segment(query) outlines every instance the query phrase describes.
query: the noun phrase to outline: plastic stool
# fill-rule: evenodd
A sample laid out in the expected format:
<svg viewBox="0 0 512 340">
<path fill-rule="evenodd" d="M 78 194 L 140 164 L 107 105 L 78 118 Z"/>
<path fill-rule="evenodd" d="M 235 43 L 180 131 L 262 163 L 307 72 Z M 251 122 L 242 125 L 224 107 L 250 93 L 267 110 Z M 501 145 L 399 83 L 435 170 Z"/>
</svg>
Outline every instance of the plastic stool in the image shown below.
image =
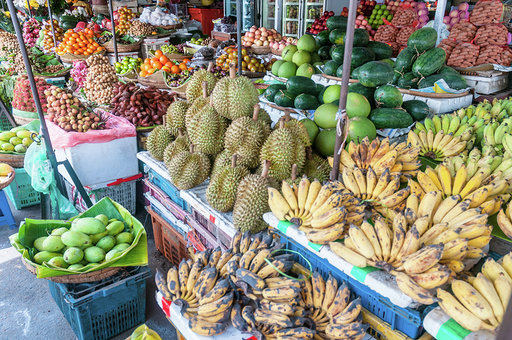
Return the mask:
<svg viewBox="0 0 512 340">
<path fill-rule="evenodd" d="M 16 228 L 16 224 L 9 205 L 4 192 L 2 189 L 0 192 L 0 226 L 9 225 L 10 229 L 14 229 Z"/>
</svg>

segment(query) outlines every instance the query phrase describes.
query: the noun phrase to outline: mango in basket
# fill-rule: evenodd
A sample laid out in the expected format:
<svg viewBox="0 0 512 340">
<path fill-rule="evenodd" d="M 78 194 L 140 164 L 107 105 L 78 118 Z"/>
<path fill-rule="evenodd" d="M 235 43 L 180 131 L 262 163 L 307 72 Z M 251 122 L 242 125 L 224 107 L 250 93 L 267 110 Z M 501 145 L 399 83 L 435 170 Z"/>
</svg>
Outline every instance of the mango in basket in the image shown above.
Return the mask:
<svg viewBox="0 0 512 340">
<path fill-rule="evenodd" d="M 14 169 L 8 164 L 4 163 L 0 163 L 0 182 L 2 179 L 1 177 L 7 177 L 10 173 L 14 172 Z"/>
<path fill-rule="evenodd" d="M 158 333 L 157 333 L 148 327 L 144 324 L 140 326 L 131 334 L 130 340 L 161 340 L 161 338 Z"/>
</svg>

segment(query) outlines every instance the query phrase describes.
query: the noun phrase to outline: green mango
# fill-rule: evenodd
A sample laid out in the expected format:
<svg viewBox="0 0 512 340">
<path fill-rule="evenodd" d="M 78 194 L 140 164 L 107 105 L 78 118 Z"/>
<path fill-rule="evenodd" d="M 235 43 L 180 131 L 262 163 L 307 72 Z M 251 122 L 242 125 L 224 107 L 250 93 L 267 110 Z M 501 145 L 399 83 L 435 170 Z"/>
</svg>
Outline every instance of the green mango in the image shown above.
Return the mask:
<svg viewBox="0 0 512 340">
<path fill-rule="evenodd" d="M 44 250 L 52 252 L 57 252 L 63 249 L 65 246 L 61 239 L 61 236 L 58 236 L 50 235 L 42 242 L 42 246 Z"/>
<path fill-rule="evenodd" d="M 85 256 L 84 256 L 86 260 L 90 263 L 97 263 L 103 260 L 105 256 L 105 251 L 101 248 L 94 246 L 87 248 L 84 252 Z"/>
<path fill-rule="evenodd" d="M 101 233 L 106 230 L 105 226 L 102 221 L 95 218 L 86 217 L 84 218 L 78 218 L 73 221 L 72 224 L 71 230 L 81 232 L 85 234 L 90 235 Z"/>
<path fill-rule="evenodd" d="M 105 230 L 104 232 L 96 234 L 90 235 L 91 240 L 93 244 L 96 244 L 99 240 L 108 235 L 108 230 Z"/>
<path fill-rule="evenodd" d="M 83 233 L 78 231 L 71 230 L 66 232 L 61 236 L 62 242 L 66 245 L 70 247 L 82 247 L 90 245 L 92 245 L 92 242 L 91 237 Z"/>
<path fill-rule="evenodd" d="M 43 262 L 47 262 L 51 260 L 53 257 L 57 257 L 62 255 L 63 254 L 52 252 L 46 251 L 42 251 L 37 253 L 34 255 L 34 261 L 38 264 L 42 264 Z"/>
<path fill-rule="evenodd" d="M 133 242 L 133 234 L 128 232 L 123 232 L 119 234 L 116 237 L 117 244 L 125 243 L 130 244 Z"/>
<path fill-rule="evenodd" d="M 96 246 L 103 249 L 103 250 L 107 252 L 113 248 L 116 244 L 116 240 L 113 236 L 109 235 L 104 237 L 97 242 Z"/>
<path fill-rule="evenodd" d="M 66 269 L 71 270 L 75 271 L 80 269 L 84 267 L 82 264 L 76 263 L 78 264 L 73 264 L 71 265 Z"/>
<path fill-rule="evenodd" d="M 120 233 L 124 230 L 125 227 L 123 222 L 118 221 L 114 221 L 107 225 L 106 228 L 108 232 L 108 235 L 110 235 L 114 236 Z"/>
<path fill-rule="evenodd" d="M 44 236 L 42 237 L 40 237 L 35 240 L 34 239 L 33 247 L 40 251 L 40 252 L 44 250 L 43 245 L 44 240 L 48 237 Z"/>
<path fill-rule="evenodd" d="M 106 226 L 108 225 L 108 222 L 109 220 L 107 216 L 103 214 L 101 214 L 94 217 L 99 220 Z"/>
<path fill-rule="evenodd" d="M 84 253 L 80 248 L 74 247 L 70 247 L 64 252 L 63 257 L 65 261 L 69 264 L 76 264 L 83 260 L 84 254 Z"/>
<path fill-rule="evenodd" d="M 131 245 L 127 243 L 119 243 L 121 244 L 117 244 L 113 249 L 112 247 L 112 250 L 116 250 L 123 251 L 129 247 Z"/>
<path fill-rule="evenodd" d="M 117 255 L 122 253 L 122 251 L 118 249 L 112 249 L 107 253 L 105 257 L 105 261 L 109 261 Z"/>
<path fill-rule="evenodd" d="M 51 258 L 48 262 L 49 265 L 55 266 L 61 268 L 67 268 L 68 266 L 68 265 L 62 256 L 58 256 Z"/>
<path fill-rule="evenodd" d="M 52 230 L 51 235 L 56 236 L 60 236 L 69 230 L 68 228 L 62 227 L 61 228 L 57 228 Z"/>
</svg>

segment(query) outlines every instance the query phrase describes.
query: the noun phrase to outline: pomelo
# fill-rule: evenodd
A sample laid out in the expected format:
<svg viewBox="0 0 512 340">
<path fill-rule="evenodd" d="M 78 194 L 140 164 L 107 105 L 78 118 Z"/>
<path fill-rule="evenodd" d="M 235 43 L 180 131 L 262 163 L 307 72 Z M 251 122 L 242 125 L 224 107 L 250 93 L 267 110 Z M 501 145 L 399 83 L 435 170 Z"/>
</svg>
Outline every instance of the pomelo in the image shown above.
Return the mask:
<svg viewBox="0 0 512 340">
<path fill-rule="evenodd" d="M 302 119 L 300 122 L 304 125 L 308 133 L 311 143 L 313 144 L 314 141 L 319 132 L 319 129 L 315 122 L 310 119 L 306 118 L 307 119 Z"/>
<path fill-rule="evenodd" d="M 309 52 L 300 50 L 293 54 L 292 62 L 293 61 L 297 66 L 300 66 L 306 63 L 310 63 L 311 61 L 311 56 Z"/>
<path fill-rule="evenodd" d="M 301 51 L 313 52 L 317 49 L 316 42 L 313 36 L 308 34 L 305 34 L 298 40 L 297 45 L 298 50 Z"/>
<path fill-rule="evenodd" d="M 304 64 L 303 64 L 297 69 L 296 74 L 298 76 L 302 76 L 306 77 L 311 78 L 312 75 L 315 74 L 315 70 L 311 64 L 307 63 L 306 63 Z"/>
<path fill-rule="evenodd" d="M 286 61 L 279 67 L 278 74 L 279 77 L 288 78 L 295 76 L 297 68 L 297 67 L 294 63 L 290 61 Z"/>
<path fill-rule="evenodd" d="M 293 45 L 288 45 L 283 49 L 282 54 L 282 60 L 291 62 L 294 54 L 298 51 L 297 46 Z"/>
<path fill-rule="evenodd" d="M 273 75 L 278 76 L 278 71 L 280 67 L 286 61 L 282 60 L 276 60 L 272 66 L 271 71 Z"/>
<path fill-rule="evenodd" d="M 339 85 L 332 85 L 327 87 L 324 93 L 323 98 L 324 103 L 331 103 L 336 101 L 340 99 L 340 94 L 341 86 Z"/>
<path fill-rule="evenodd" d="M 338 109 L 338 106 L 332 103 L 327 103 L 319 106 L 316 110 L 314 114 L 314 121 L 319 128 L 325 129 L 332 128 L 336 127 L 337 122 L 336 119 L 336 113 Z"/>
<path fill-rule="evenodd" d="M 334 150 L 336 137 L 336 128 L 329 129 L 325 129 L 321 131 L 317 136 L 314 144 L 316 151 L 324 157 L 331 156 L 334 154 Z"/>
<path fill-rule="evenodd" d="M 362 117 L 356 117 L 351 119 L 350 118 L 349 131 L 347 139 L 347 144 L 349 141 L 353 141 L 356 143 L 360 143 L 363 138 L 367 136 L 371 142 L 376 136 L 376 129 L 373 123 L 369 119 Z"/>
<path fill-rule="evenodd" d="M 349 118 L 360 117 L 367 118 L 370 113 L 371 109 L 371 105 L 366 97 L 358 93 L 352 92 L 347 93 L 346 111 Z"/>
</svg>

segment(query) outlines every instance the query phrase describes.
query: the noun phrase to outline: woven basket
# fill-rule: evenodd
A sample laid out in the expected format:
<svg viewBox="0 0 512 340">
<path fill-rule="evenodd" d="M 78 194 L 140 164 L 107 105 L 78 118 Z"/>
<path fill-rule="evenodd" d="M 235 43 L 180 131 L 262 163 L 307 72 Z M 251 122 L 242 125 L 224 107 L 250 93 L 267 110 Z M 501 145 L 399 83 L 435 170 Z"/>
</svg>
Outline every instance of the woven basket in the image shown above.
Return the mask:
<svg viewBox="0 0 512 340">
<path fill-rule="evenodd" d="M 182 28 L 183 26 L 183 24 L 181 23 L 179 23 L 175 25 L 161 26 L 155 26 L 153 27 L 161 28 L 165 30 L 169 30 Z"/>
<path fill-rule="evenodd" d="M 193 57 L 193 55 L 187 55 L 176 53 L 164 53 L 165 56 L 171 60 L 179 61 L 183 61 L 185 59 L 192 59 Z"/>
<path fill-rule="evenodd" d="M 17 124 L 21 126 L 21 125 L 25 125 L 38 118 L 27 118 L 14 115 L 13 116 L 14 120 Z"/>
<path fill-rule="evenodd" d="M 0 190 L 4 189 L 5 188 L 11 184 L 15 177 L 15 172 L 13 171 L 10 173 L 9 173 L 5 181 L 0 182 Z"/>
<path fill-rule="evenodd" d="M 130 44 L 122 44 L 118 43 L 117 46 L 117 50 L 119 53 L 128 52 L 134 52 L 139 50 L 142 43 L 143 39 L 142 39 L 138 41 L 138 42 Z M 114 53 L 114 45 L 112 40 L 110 40 L 105 43 L 101 45 L 105 48 L 108 53 Z"/>
<path fill-rule="evenodd" d="M 79 283 L 92 282 L 99 281 L 112 276 L 123 269 L 120 267 L 111 267 L 87 273 L 79 274 L 73 274 L 61 276 L 51 277 L 44 278 L 57 283 Z M 32 274 L 37 275 L 37 269 L 29 263 L 21 256 L 22 261 L 25 266 Z"/>
<path fill-rule="evenodd" d="M 265 55 L 271 53 L 271 48 L 268 46 L 258 46 L 252 45 L 248 50 L 254 54 L 261 55 Z"/>
<path fill-rule="evenodd" d="M 0 153 L 0 163 L 5 163 L 9 165 L 14 168 L 20 168 L 24 167 L 24 159 L 25 155 L 23 154 L 6 154 Z"/>
<path fill-rule="evenodd" d="M 159 71 L 151 75 L 144 77 L 140 77 L 140 75 L 137 79 L 139 84 L 147 86 L 153 86 L 159 89 L 168 89 L 168 87 L 164 79 L 163 71 Z"/>
<path fill-rule="evenodd" d="M 74 61 L 79 60 L 85 60 L 90 56 L 84 55 L 78 55 L 67 53 L 65 54 L 60 56 L 61 61 L 68 64 L 72 64 Z M 105 50 L 102 51 L 97 53 L 92 54 L 102 54 L 102 56 L 105 52 Z"/>
<path fill-rule="evenodd" d="M 54 78 L 61 77 L 68 75 L 70 71 L 70 69 L 64 69 L 58 73 L 54 73 L 56 74 L 50 76 L 46 76 L 35 73 L 33 74 L 36 75 L 38 77 L 45 79 L 50 79 Z"/>
<path fill-rule="evenodd" d="M 172 87 L 168 86 L 168 87 L 171 91 L 176 93 L 180 98 L 186 98 L 186 90 L 188 86 L 188 81 L 183 84 L 177 87 Z"/>
<path fill-rule="evenodd" d="M 246 71 L 242 71 L 242 75 L 243 75 L 249 78 L 263 78 L 266 74 L 266 72 L 256 72 Z"/>
<path fill-rule="evenodd" d="M 275 49 L 271 49 L 271 53 L 275 55 L 280 56 L 282 55 L 282 50 Z"/>
</svg>

